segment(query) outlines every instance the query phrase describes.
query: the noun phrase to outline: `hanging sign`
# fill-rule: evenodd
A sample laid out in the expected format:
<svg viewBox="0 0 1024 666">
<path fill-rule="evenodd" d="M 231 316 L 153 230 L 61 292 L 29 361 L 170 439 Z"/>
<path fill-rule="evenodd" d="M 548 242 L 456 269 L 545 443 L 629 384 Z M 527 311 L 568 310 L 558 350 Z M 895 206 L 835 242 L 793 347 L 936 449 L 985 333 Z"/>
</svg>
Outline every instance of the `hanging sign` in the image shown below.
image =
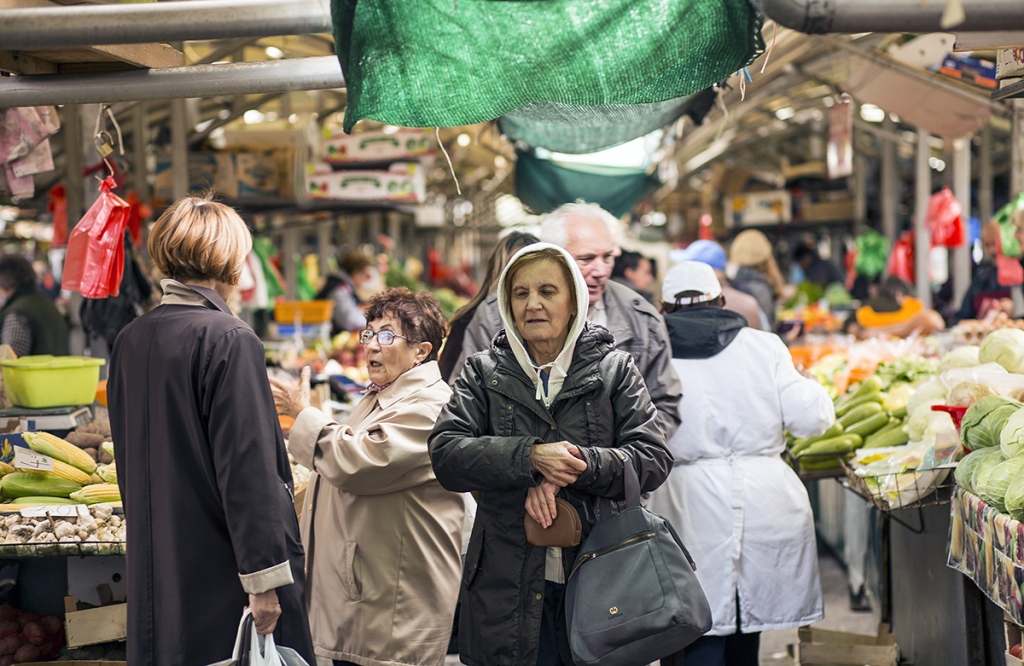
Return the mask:
<svg viewBox="0 0 1024 666">
<path fill-rule="evenodd" d="M 853 119 L 852 114 L 853 109 L 852 100 L 845 98 L 835 104 L 828 110 L 829 126 L 829 137 L 827 151 L 827 162 L 828 178 L 833 179 L 852 175 L 853 163 L 852 126 Z"/>
</svg>

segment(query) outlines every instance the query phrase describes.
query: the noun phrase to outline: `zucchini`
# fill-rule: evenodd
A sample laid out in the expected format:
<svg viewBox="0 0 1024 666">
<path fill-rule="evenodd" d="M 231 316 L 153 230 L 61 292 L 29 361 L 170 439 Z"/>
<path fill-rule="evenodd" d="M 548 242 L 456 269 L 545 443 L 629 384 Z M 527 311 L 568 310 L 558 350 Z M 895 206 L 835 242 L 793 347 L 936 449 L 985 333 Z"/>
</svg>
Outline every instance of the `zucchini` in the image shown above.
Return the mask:
<svg viewBox="0 0 1024 666">
<path fill-rule="evenodd" d="M 0 477 L 0 493 L 4 498 L 15 499 L 26 496 L 32 496 L 69 497 L 71 493 L 82 489 L 81 484 L 54 476 L 16 472 Z"/>
<path fill-rule="evenodd" d="M 881 448 L 899 446 L 907 444 L 909 440 L 909 434 L 900 427 L 883 432 L 877 433 L 865 441 L 862 448 Z"/>
<path fill-rule="evenodd" d="M 844 432 L 842 426 L 837 423 L 833 423 L 825 432 L 818 436 L 799 439 L 795 440 L 790 450 L 790 454 L 795 456 L 801 451 L 813 444 L 824 439 L 829 439 L 840 435 Z"/>
<path fill-rule="evenodd" d="M 883 413 L 883 409 L 880 403 L 874 402 L 869 402 L 856 407 L 837 420 L 844 429 L 844 430 L 857 423 L 871 416 L 878 414 Z"/>
<path fill-rule="evenodd" d="M 863 442 L 863 438 L 855 434 L 845 434 L 828 439 L 822 440 L 810 446 L 797 455 L 798 459 L 808 456 L 816 456 L 826 454 L 843 454 L 851 452 L 860 447 Z"/>
<path fill-rule="evenodd" d="M 869 395 L 854 399 L 843 406 L 836 409 L 837 416 L 843 416 L 859 406 L 864 404 L 875 403 L 882 404 L 882 399 L 879 393 L 874 395 Z"/>
<path fill-rule="evenodd" d="M 889 424 L 889 417 L 884 413 L 877 413 L 856 423 L 845 430 L 843 434 L 853 434 L 858 435 L 864 438 L 880 430 Z"/>
<path fill-rule="evenodd" d="M 892 416 L 899 419 L 903 419 L 907 417 L 907 410 L 906 405 L 890 412 Z"/>
</svg>

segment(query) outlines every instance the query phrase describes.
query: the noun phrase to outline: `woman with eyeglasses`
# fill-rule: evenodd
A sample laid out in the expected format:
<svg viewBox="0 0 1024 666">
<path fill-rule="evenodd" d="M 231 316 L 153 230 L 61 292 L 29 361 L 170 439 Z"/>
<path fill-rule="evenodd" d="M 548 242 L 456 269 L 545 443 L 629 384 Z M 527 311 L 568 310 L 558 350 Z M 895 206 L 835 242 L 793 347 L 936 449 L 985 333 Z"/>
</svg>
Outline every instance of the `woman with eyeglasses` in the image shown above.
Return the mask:
<svg viewBox="0 0 1024 666">
<path fill-rule="evenodd" d="M 272 382 L 275 399 L 283 412 L 295 417 L 288 448 L 297 461 L 313 470 L 307 489 L 300 530 L 307 555 L 309 616 L 316 655 L 344 665 L 381 666 L 399 664 L 443 665 L 459 588 L 464 498 L 439 486 L 431 467 L 426 440 L 452 392 L 440 375 L 436 359 L 445 333 L 445 320 L 436 299 L 427 292 L 413 293 L 404 288 L 391 288 L 373 297 L 367 306 L 367 327 L 358 338 L 365 348 L 370 386 L 343 426 L 309 405 L 308 369 L 298 386 Z"/>
</svg>

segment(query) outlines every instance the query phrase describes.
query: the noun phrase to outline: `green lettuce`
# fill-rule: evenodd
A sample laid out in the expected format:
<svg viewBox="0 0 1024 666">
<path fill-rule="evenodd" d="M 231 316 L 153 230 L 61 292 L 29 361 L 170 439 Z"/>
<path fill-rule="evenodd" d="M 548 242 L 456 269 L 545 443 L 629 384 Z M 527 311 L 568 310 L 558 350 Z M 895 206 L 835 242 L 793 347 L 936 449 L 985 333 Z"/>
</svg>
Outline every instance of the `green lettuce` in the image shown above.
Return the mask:
<svg viewBox="0 0 1024 666">
<path fill-rule="evenodd" d="M 1024 457 L 1009 459 L 995 465 L 979 471 L 976 477 L 976 482 L 978 493 L 982 500 L 1002 512 L 1006 511 L 1005 499 L 1010 483 L 1024 467 Z"/>
<path fill-rule="evenodd" d="M 1024 331 L 1013 328 L 1003 328 L 994 331 L 984 338 L 979 349 L 979 360 L 983 363 L 996 362 L 1011 373 L 1024 374 Z"/>
<path fill-rule="evenodd" d="M 1020 409 L 1023 405 L 1019 402 L 1002 396 L 993 395 L 983 397 L 969 407 L 963 418 L 961 428 L 961 441 L 967 449 L 974 451 L 979 449 L 997 446 L 1001 444 L 1000 437 L 1004 426 L 1012 414 Z"/>
<path fill-rule="evenodd" d="M 1006 460 L 1000 449 L 995 446 L 974 451 L 963 458 L 956 466 L 954 476 L 956 484 L 977 495 L 976 480 L 978 471 L 984 467 L 994 466 Z"/>
</svg>

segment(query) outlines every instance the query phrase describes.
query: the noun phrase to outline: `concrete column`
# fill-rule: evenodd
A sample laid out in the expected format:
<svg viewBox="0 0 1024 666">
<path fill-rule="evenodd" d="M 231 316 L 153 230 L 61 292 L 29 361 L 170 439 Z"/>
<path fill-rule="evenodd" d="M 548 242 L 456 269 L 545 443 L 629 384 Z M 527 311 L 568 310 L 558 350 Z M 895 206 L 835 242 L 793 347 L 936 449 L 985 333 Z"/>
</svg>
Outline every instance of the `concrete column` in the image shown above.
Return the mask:
<svg viewBox="0 0 1024 666">
<path fill-rule="evenodd" d="M 84 214 L 84 190 L 82 178 L 83 164 L 83 140 L 81 107 L 77 105 L 65 105 L 62 111 L 62 128 L 64 133 L 67 187 L 68 221 L 69 232 Z"/>
<path fill-rule="evenodd" d="M 893 242 L 896 238 L 898 232 L 897 223 L 897 214 L 899 182 L 899 166 L 897 158 L 897 146 L 894 142 L 881 139 L 878 139 L 881 145 L 881 167 L 880 184 L 881 206 L 881 221 L 882 233 Z M 887 115 L 882 124 L 883 129 L 890 132 L 895 132 L 895 124 Z"/>
<path fill-rule="evenodd" d="M 141 102 L 131 110 L 131 119 L 133 142 L 133 154 L 132 158 L 133 174 L 132 182 L 137 195 L 141 202 L 148 202 L 150 195 L 147 178 L 147 171 L 146 148 L 148 136 L 148 124 L 146 120 L 147 103 Z"/>
<path fill-rule="evenodd" d="M 855 151 L 853 163 L 853 217 L 855 225 L 854 232 L 859 233 L 865 226 L 867 219 L 867 192 L 868 162 L 865 156 Z"/>
<path fill-rule="evenodd" d="M 186 99 L 172 99 L 171 104 L 172 165 L 172 199 L 177 200 L 189 194 L 188 153 L 188 128 L 186 120 Z"/>
<path fill-rule="evenodd" d="M 333 250 L 332 243 L 333 230 L 335 222 L 331 221 L 327 221 L 317 225 L 317 233 L 318 251 L 320 271 L 322 276 L 326 276 L 330 270 L 328 261 Z"/>
<path fill-rule="evenodd" d="M 971 210 L 971 143 L 969 137 L 953 142 L 953 158 L 952 163 L 953 191 L 962 208 L 961 216 L 965 227 L 964 242 L 958 247 L 951 249 L 954 304 L 959 304 L 966 293 L 971 279 L 971 269 L 970 246 L 968 242 L 966 230 Z"/>
<path fill-rule="evenodd" d="M 980 136 L 980 146 L 978 172 L 978 209 L 979 219 L 983 225 L 990 220 L 994 213 L 993 209 L 992 170 L 992 134 L 990 125 L 986 125 L 982 130 Z"/>
<path fill-rule="evenodd" d="M 299 253 L 300 231 L 298 227 L 289 227 L 283 230 L 282 239 L 282 269 L 283 275 L 287 283 L 287 298 L 293 300 L 297 298 L 297 262 Z"/>
<path fill-rule="evenodd" d="M 931 176 L 929 162 L 930 153 L 929 146 L 929 134 L 926 130 L 918 129 L 918 137 L 916 151 L 915 172 L 915 283 L 917 296 L 927 308 L 931 306 L 931 291 L 928 275 L 928 257 L 930 246 L 930 234 L 927 227 L 927 208 L 931 193 Z"/>
<path fill-rule="evenodd" d="M 1010 136 L 1011 151 L 1010 196 L 1013 197 L 1024 190 L 1024 99 L 1014 99 L 1010 101 L 1012 108 L 1012 120 Z"/>
</svg>

